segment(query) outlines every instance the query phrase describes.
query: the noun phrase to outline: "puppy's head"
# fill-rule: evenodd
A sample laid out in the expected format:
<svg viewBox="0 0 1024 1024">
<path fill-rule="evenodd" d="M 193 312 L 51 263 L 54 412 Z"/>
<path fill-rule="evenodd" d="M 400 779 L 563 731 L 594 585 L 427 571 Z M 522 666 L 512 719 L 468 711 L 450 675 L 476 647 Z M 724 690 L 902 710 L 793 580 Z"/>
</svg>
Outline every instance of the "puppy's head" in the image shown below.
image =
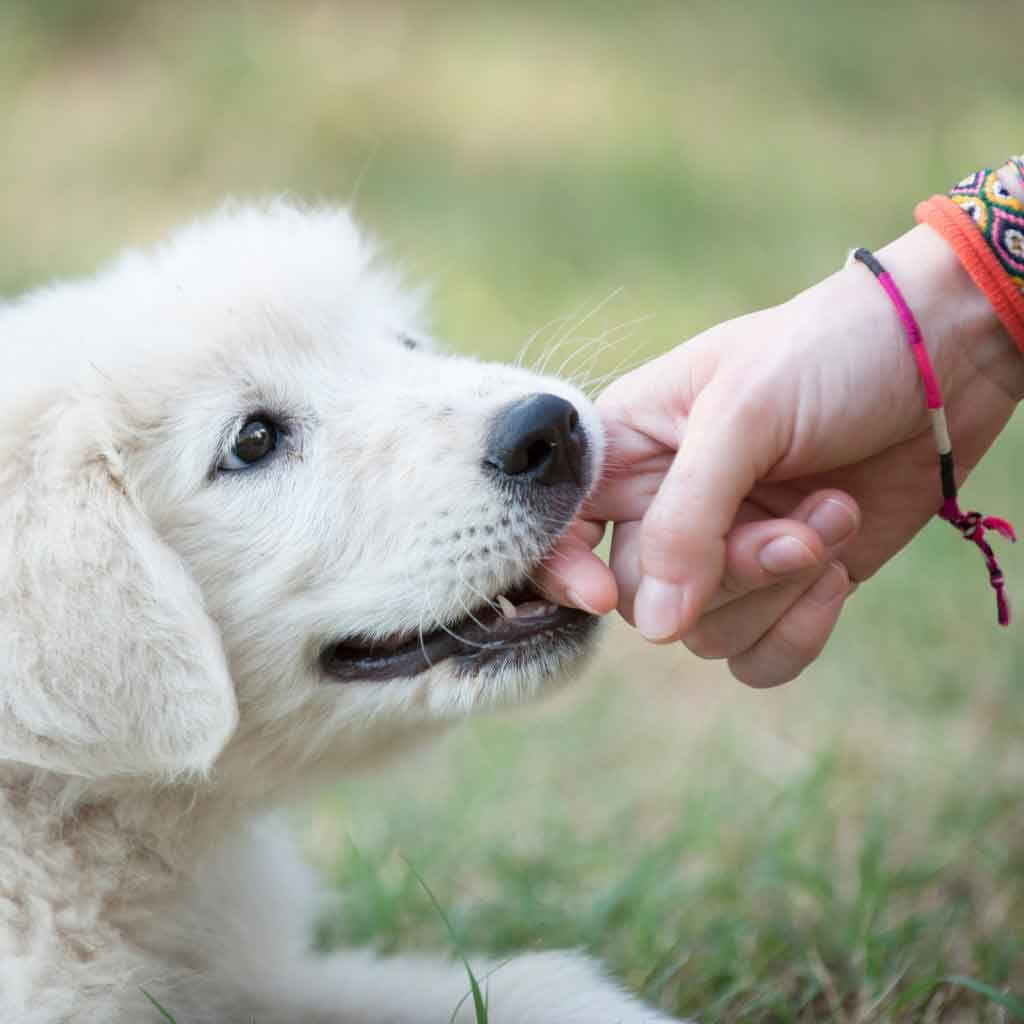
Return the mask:
<svg viewBox="0 0 1024 1024">
<path fill-rule="evenodd" d="M 16 372 L 0 399 L 14 428 L 4 443 L 0 490 L 0 624 L 15 640 L 0 656 L 0 756 L 87 775 L 126 771 L 170 775 L 207 770 L 236 729 L 240 746 L 305 760 L 422 722 L 529 696 L 573 665 L 592 643 L 595 620 L 584 613 L 550 606 L 532 589 L 531 574 L 574 515 L 599 473 L 603 442 L 596 414 L 582 395 L 560 380 L 439 353 L 418 325 L 418 305 L 380 265 L 345 213 L 276 206 L 228 211 L 179 233 L 154 253 L 131 255 L 93 281 L 39 294 L 0 314 L 0 334 Z"/>
</svg>

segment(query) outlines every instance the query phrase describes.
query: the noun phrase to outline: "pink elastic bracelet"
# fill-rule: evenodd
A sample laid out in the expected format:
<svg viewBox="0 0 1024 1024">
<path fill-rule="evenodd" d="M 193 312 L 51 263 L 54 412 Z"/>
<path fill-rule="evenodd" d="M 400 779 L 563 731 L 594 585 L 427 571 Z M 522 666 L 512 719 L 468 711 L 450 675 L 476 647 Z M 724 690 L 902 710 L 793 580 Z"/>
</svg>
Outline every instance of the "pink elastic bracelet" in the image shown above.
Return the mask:
<svg viewBox="0 0 1024 1024">
<path fill-rule="evenodd" d="M 897 285 L 875 256 L 867 249 L 859 248 L 851 253 L 851 259 L 858 261 L 870 270 L 887 294 L 903 327 L 922 381 L 939 458 L 943 501 L 936 514 L 959 530 L 963 537 L 977 546 L 984 557 L 991 585 L 996 593 L 998 620 L 1003 627 L 1009 624 L 1010 614 L 1003 575 L 990 545 L 985 539 L 985 531 L 991 529 L 1010 541 L 1016 541 L 1014 529 L 1008 521 L 973 511 L 965 513 L 958 506 L 953 451 L 939 385 L 918 324 Z"/>
</svg>

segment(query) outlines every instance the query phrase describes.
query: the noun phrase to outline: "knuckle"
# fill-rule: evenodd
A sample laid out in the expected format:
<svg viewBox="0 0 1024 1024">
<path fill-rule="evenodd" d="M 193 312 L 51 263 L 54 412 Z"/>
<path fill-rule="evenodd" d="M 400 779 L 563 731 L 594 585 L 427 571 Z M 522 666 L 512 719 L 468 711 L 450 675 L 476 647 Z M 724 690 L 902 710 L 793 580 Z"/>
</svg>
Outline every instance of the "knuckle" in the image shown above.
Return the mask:
<svg viewBox="0 0 1024 1024">
<path fill-rule="evenodd" d="M 720 590 L 726 598 L 737 598 L 743 596 L 753 588 L 753 581 L 743 579 L 737 571 L 727 567 L 719 583 Z"/>
<path fill-rule="evenodd" d="M 728 407 L 719 417 L 719 422 L 727 422 L 729 428 L 733 433 L 750 434 L 763 433 L 765 426 L 777 404 L 777 390 L 773 378 L 762 380 L 754 380 L 734 373 L 730 379 L 722 381 L 723 391 L 729 395 Z"/>
<path fill-rule="evenodd" d="M 773 628 L 751 652 L 731 660 L 729 664 L 730 671 L 741 682 L 753 688 L 764 689 L 780 686 L 795 679 L 821 655 L 830 634 L 830 629 L 798 629 L 784 620 Z"/>
<path fill-rule="evenodd" d="M 766 414 L 771 407 L 771 398 L 770 393 L 760 388 L 752 388 L 748 387 L 738 394 L 736 403 L 732 416 L 734 426 L 738 431 L 753 432 L 763 428 Z"/>
<path fill-rule="evenodd" d="M 682 642 L 687 649 L 697 657 L 706 660 L 719 660 L 729 657 L 730 653 L 720 634 L 711 628 L 700 626 L 683 638 Z"/>
<path fill-rule="evenodd" d="M 798 666 L 797 673 L 819 657 L 824 648 L 832 629 L 817 625 L 813 628 L 797 628 L 797 624 L 788 622 L 784 618 L 770 634 L 768 641 L 774 648 L 776 657 L 781 664 Z"/>
<path fill-rule="evenodd" d="M 646 541 L 666 545 L 678 545 L 686 540 L 689 535 L 688 525 L 677 510 L 665 502 L 659 502 L 651 506 L 644 518 L 644 532 Z"/>
</svg>

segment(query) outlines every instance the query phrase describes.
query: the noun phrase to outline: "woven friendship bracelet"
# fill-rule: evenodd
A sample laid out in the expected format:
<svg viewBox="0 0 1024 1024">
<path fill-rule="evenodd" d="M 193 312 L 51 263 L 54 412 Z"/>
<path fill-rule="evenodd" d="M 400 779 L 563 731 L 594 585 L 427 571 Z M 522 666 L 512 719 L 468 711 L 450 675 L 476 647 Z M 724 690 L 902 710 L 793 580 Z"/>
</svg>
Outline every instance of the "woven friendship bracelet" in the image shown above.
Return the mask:
<svg viewBox="0 0 1024 1024">
<path fill-rule="evenodd" d="M 1024 157 L 1014 156 L 999 170 L 982 169 L 966 177 L 956 184 L 947 196 L 935 196 L 917 206 L 915 216 L 918 222 L 926 223 L 940 234 L 954 250 L 965 269 L 988 299 L 1013 340 L 1024 352 Z"/>
<path fill-rule="evenodd" d="M 985 538 L 985 530 L 992 530 L 1011 541 L 1017 540 L 1012 525 L 1006 520 L 972 511 L 964 513 L 959 506 L 952 446 L 940 388 L 917 321 L 896 284 L 875 256 L 867 249 L 859 248 L 851 253 L 851 259 L 860 262 L 874 275 L 888 296 L 900 321 L 909 344 L 923 385 L 939 460 L 942 503 L 936 515 L 952 524 L 966 540 L 976 545 L 982 554 L 989 574 L 990 583 L 996 594 L 998 622 L 1003 626 L 1009 625 L 1010 613 L 1003 575 L 992 548 Z"/>
</svg>

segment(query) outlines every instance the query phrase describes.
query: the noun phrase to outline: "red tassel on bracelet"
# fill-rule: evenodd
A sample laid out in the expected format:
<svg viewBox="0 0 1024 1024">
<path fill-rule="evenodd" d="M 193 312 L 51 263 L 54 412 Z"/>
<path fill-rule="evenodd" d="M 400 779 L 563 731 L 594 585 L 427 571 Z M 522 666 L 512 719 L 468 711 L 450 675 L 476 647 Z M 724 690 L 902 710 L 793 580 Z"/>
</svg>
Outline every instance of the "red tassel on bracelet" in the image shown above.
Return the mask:
<svg viewBox="0 0 1024 1024">
<path fill-rule="evenodd" d="M 985 537 L 986 530 L 991 530 L 1012 542 L 1016 540 L 1015 530 L 1008 521 L 974 511 L 964 513 L 959 506 L 952 446 L 939 385 L 918 324 L 903 296 L 891 276 L 869 250 L 859 247 L 850 256 L 870 270 L 890 298 L 908 341 L 923 384 L 939 457 L 943 501 L 937 513 L 940 518 L 952 524 L 966 540 L 976 545 L 982 554 L 989 574 L 990 583 L 996 594 L 998 622 L 1005 627 L 1010 623 L 1010 612 L 1003 574 L 992 549 Z"/>
</svg>

